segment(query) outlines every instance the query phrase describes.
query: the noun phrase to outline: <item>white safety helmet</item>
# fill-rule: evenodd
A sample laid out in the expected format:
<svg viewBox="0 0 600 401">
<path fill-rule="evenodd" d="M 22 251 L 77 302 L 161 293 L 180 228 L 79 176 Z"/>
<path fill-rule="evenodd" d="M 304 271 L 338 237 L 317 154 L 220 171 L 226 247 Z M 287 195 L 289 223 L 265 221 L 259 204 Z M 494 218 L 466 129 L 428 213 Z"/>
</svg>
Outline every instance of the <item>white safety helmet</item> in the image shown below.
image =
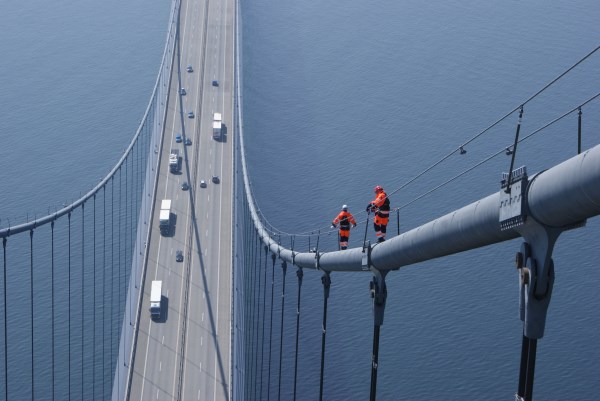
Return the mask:
<svg viewBox="0 0 600 401">
<path fill-rule="evenodd" d="M 348 206 L 344 204 L 342 207 L 343 212 L 344 211 L 347 211 L 348 207 Z"/>
</svg>

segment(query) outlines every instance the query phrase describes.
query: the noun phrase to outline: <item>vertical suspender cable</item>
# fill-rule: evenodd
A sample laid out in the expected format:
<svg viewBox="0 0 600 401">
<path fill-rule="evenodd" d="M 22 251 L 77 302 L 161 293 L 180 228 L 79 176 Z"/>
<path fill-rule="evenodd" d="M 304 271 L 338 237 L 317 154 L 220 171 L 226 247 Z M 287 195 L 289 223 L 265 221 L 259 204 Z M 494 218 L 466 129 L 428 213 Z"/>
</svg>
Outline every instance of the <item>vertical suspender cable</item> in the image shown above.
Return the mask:
<svg viewBox="0 0 600 401">
<path fill-rule="evenodd" d="M 30 304 L 31 322 L 31 382 L 32 400 L 36 399 L 35 398 L 35 379 L 34 356 L 34 301 L 33 282 L 34 278 L 33 273 L 33 228 L 30 231 L 30 294 L 31 300 Z"/>
<path fill-rule="evenodd" d="M 249 302 L 251 306 L 251 311 L 250 318 L 248 322 L 249 339 L 250 349 L 250 357 L 248 361 L 248 373 L 253 379 L 253 373 L 252 369 L 254 358 L 254 330 L 253 332 L 254 324 L 254 314 L 255 310 L 254 305 L 254 280 L 256 264 L 256 250 L 258 239 L 258 237 L 255 230 L 253 230 L 254 241 L 254 245 L 252 248 L 252 258 L 251 262 L 252 266 L 250 271 L 249 292 Z M 249 384 L 249 392 L 248 399 L 251 399 L 251 396 L 253 393 L 254 380 L 252 379 Z"/>
<path fill-rule="evenodd" d="M 82 203 L 81 207 L 82 213 L 82 233 L 81 231 L 82 239 L 82 260 L 81 281 L 82 285 L 81 290 L 81 371 L 82 375 L 81 384 L 81 389 L 82 399 L 84 399 L 84 381 L 85 377 L 84 350 L 84 315 L 85 317 L 84 308 L 85 273 L 85 257 L 84 259 L 85 251 L 85 203 Z"/>
<path fill-rule="evenodd" d="M 270 326 L 269 339 L 269 354 L 268 367 L 267 390 L 267 401 L 270 401 L 270 390 L 271 368 L 272 344 L 273 315 L 274 293 L 274 285 L 275 263 L 276 258 L 275 254 L 272 254 L 272 269 L 271 292 L 270 315 L 270 323 L 269 328 Z"/>
<path fill-rule="evenodd" d="M 581 146 L 582 122 L 582 111 L 580 106 L 578 109 L 578 154 L 582 153 L 581 152 Z"/>
<path fill-rule="evenodd" d="M 282 399 L 281 398 L 281 381 L 282 359 L 283 346 L 284 316 L 285 287 L 286 273 L 287 267 L 287 263 L 284 259 L 282 262 L 283 280 L 282 278 L 281 314 L 281 320 L 280 341 L 279 364 L 278 382 L 279 380 L 278 387 L 278 400 Z"/>
<path fill-rule="evenodd" d="M 105 400 L 106 378 L 105 344 L 106 330 L 106 256 L 106 188 L 106 184 L 103 187 L 103 227 L 102 231 L 103 235 L 103 241 L 102 286 L 102 360 L 102 399 Z"/>
<path fill-rule="evenodd" d="M 92 397 L 95 401 L 96 379 L 96 313 L 96 194 L 94 194 L 93 199 L 93 327 L 92 346 L 93 350 L 92 373 L 92 383 L 93 389 L 92 393 L 93 397 Z"/>
<path fill-rule="evenodd" d="M 248 208 L 246 204 L 245 210 L 246 218 L 244 226 L 245 233 L 244 238 L 244 259 L 243 282 L 243 306 L 244 312 L 243 316 L 244 342 L 243 352 L 244 358 L 244 399 L 249 399 L 248 387 L 250 383 L 248 376 L 249 372 L 248 355 L 250 351 L 249 340 L 249 304 L 249 267 L 251 263 L 251 252 L 252 232 L 249 227 L 248 220 Z"/>
<path fill-rule="evenodd" d="M 4 362 L 5 396 L 5 400 L 8 401 L 8 352 L 7 341 L 8 343 L 7 334 L 7 274 L 7 250 L 6 252 L 7 239 L 5 236 L 3 239 L 3 282 L 4 290 L 3 288 L 4 302 Z"/>
<path fill-rule="evenodd" d="M 68 394 L 69 392 L 68 398 L 70 401 L 71 397 L 71 210 L 68 213 Z"/>
<path fill-rule="evenodd" d="M 325 345 L 326 336 L 327 320 L 327 312 L 328 300 L 330 289 L 331 281 L 330 276 L 330 272 L 325 272 L 321 278 L 324 290 L 323 309 L 322 337 L 321 358 L 320 384 L 319 399 L 321 401 L 323 400 L 324 369 Z"/>
<path fill-rule="evenodd" d="M 109 365 L 112 373 L 113 366 L 115 366 L 113 353 L 114 349 L 114 330 L 113 325 L 114 301 L 114 236 L 114 174 L 111 179 L 111 186 L 112 184 L 111 193 L 111 234 L 110 238 L 111 244 L 111 274 L 110 291 L 111 295 L 110 300 L 111 300 L 110 304 L 111 306 L 109 315 L 110 325 L 110 336 L 111 340 L 110 355 L 111 356 Z M 115 377 L 111 373 L 111 377 Z"/>
<path fill-rule="evenodd" d="M 258 385 L 256 384 L 258 377 L 259 343 L 261 339 L 259 337 L 259 327 L 261 315 L 260 312 L 260 306 L 261 286 L 260 273 L 262 262 L 262 258 L 261 245 L 260 240 L 257 246 L 257 252 L 259 255 L 259 262 L 257 265 L 255 278 L 258 286 L 258 293 L 255 298 L 256 312 L 256 340 L 255 351 L 256 349 L 255 358 L 255 370 L 254 368 L 255 376 L 254 399 L 259 400 L 261 399 L 259 395 L 257 398 Z M 264 321 L 264 315 L 263 318 Z M 261 368 L 262 371 L 262 365 Z"/>
<path fill-rule="evenodd" d="M 119 265 L 118 272 L 118 295 L 117 312 L 113 318 L 114 320 L 116 317 L 117 329 L 117 342 L 120 338 L 120 334 L 119 325 L 120 319 L 117 318 L 121 315 L 120 314 L 124 309 L 121 303 L 121 280 L 122 276 L 121 269 L 122 271 L 121 258 L 121 238 L 122 208 L 121 210 L 122 202 L 122 168 L 119 168 L 119 193 L 118 204 L 119 208 L 118 217 L 118 253 L 118 261 Z M 120 365 L 117 364 L 115 373 L 117 380 L 117 388 L 121 388 L 120 383 L 121 374 L 119 373 L 120 369 Z M 119 354 L 117 351 L 117 362 L 118 360 Z M 124 350 L 123 353 L 124 356 Z"/>
<path fill-rule="evenodd" d="M 265 324 L 266 318 L 265 320 L 266 306 L 266 287 L 267 267 L 267 263 L 268 247 L 266 246 L 264 247 L 265 253 L 264 273 L 263 282 L 263 301 L 262 324 L 261 347 L 260 355 L 261 353 L 261 362 L 260 366 L 261 366 L 260 376 L 259 399 L 263 400 L 262 395 L 263 380 L 264 362 L 264 348 Z"/>
<path fill-rule="evenodd" d="M 370 400 L 371 401 L 375 401 L 376 399 L 377 372 L 378 364 L 379 336 L 380 338 L 380 325 L 374 323 L 373 348 L 373 356 L 371 374 Z"/>
<path fill-rule="evenodd" d="M 54 283 L 54 223 L 54 219 L 51 223 L 51 322 L 51 336 L 52 352 L 51 350 L 52 357 L 51 361 L 52 367 L 52 372 L 51 376 L 52 384 L 52 394 L 51 399 L 54 400 L 55 396 L 55 323 L 54 319 L 55 315 L 55 297 L 54 290 L 55 292 Z"/>
<path fill-rule="evenodd" d="M 397 214 L 396 212 L 397 228 L 397 235 L 400 235 L 400 224 L 399 213 L 399 209 L 400 208 L 396 209 Z"/>
<path fill-rule="evenodd" d="M 296 273 L 297 273 L 298 283 L 297 306 L 296 333 L 295 356 L 294 376 L 293 395 L 293 400 L 296 401 L 297 377 L 298 358 L 299 340 L 300 318 L 300 311 L 301 289 L 303 275 L 303 271 L 301 267 L 298 267 Z"/>
</svg>

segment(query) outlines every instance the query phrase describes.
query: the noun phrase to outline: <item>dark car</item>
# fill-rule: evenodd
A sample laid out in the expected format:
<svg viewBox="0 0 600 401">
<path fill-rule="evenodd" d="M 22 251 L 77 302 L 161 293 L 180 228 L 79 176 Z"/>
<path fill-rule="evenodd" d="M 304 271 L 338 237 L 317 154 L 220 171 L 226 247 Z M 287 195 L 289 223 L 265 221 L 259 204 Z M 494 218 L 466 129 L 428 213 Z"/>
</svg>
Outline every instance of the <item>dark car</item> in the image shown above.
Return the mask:
<svg viewBox="0 0 600 401">
<path fill-rule="evenodd" d="M 201 180 L 200 183 L 200 187 L 202 188 L 206 188 L 207 186 L 206 182 L 203 180 Z"/>
<path fill-rule="evenodd" d="M 187 182 L 183 182 L 181 185 L 181 189 L 184 190 L 184 191 L 189 189 L 189 184 Z"/>
<path fill-rule="evenodd" d="M 177 250 L 176 253 L 176 261 L 178 262 L 182 262 L 183 260 L 183 252 L 181 250 Z"/>
<path fill-rule="evenodd" d="M 189 111 L 187 115 L 188 117 L 189 118 L 194 118 L 195 114 L 194 116 L 194 112 L 190 111 L 190 113 Z"/>
<path fill-rule="evenodd" d="M 180 88 L 180 94 L 182 95 L 186 95 L 187 93 L 185 89 L 186 88 Z"/>
<path fill-rule="evenodd" d="M 213 176 L 212 177 L 212 182 L 215 183 L 219 183 L 220 181 L 219 177 L 215 175 Z"/>
<path fill-rule="evenodd" d="M 190 138 L 186 138 L 185 141 L 185 145 L 189 145 L 188 146 L 192 144 L 192 142 Z"/>
<path fill-rule="evenodd" d="M 213 80 L 212 82 L 212 86 L 217 87 L 219 86 L 219 84 L 218 80 Z"/>
<path fill-rule="evenodd" d="M 177 134 L 175 138 L 175 142 L 178 143 L 182 142 L 182 138 L 181 134 Z"/>
<path fill-rule="evenodd" d="M 189 73 L 193 72 L 193 69 L 191 65 L 188 65 L 186 71 L 187 69 L 188 74 Z"/>
</svg>

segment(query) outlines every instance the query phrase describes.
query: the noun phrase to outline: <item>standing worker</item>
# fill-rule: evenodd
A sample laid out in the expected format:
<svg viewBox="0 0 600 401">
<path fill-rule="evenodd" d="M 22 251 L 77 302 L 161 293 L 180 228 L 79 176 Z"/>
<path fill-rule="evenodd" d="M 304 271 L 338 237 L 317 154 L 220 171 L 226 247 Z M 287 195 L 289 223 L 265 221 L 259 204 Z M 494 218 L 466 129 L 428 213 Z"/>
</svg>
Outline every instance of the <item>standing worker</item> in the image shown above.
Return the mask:
<svg viewBox="0 0 600 401">
<path fill-rule="evenodd" d="M 377 185 L 374 189 L 376 196 L 374 200 L 370 202 L 366 209 L 367 212 L 373 211 L 375 213 L 374 222 L 374 229 L 379 242 L 384 242 L 386 235 L 386 228 L 389 220 L 390 206 L 390 202 L 386 194 L 381 186 Z"/>
<path fill-rule="evenodd" d="M 348 208 L 347 205 L 342 205 L 342 211 L 338 215 L 332 222 L 332 227 L 336 228 L 338 223 L 340 224 L 339 229 L 339 242 L 341 250 L 346 250 L 348 245 L 348 241 L 350 233 L 350 224 L 352 224 L 352 227 L 356 227 L 356 222 L 352 214 L 348 212 Z"/>
</svg>

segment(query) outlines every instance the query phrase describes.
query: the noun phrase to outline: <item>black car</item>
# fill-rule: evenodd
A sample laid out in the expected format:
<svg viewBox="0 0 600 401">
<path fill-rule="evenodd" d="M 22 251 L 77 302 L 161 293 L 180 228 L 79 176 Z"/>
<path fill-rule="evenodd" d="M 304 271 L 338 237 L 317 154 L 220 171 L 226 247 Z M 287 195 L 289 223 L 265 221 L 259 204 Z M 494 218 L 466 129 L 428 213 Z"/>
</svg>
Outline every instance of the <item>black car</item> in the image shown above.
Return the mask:
<svg viewBox="0 0 600 401">
<path fill-rule="evenodd" d="M 213 80 L 212 82 L 212 86 L 217 87 L 219 86 L 219 82 L 217 80 Z"/>
<path fill-rule="evenodd" d="M 219 177 L 215 175 L 213 176 L 212 177 L 212 182 L 215 183 L 219 183 L 220 181 Z"/>
<path fill-rule="evenodd" d="M 181 189 L 185 191 L 189 189 L 189 184 L 187 182 L 183 182 L 181 185 Z"/>
<path fill-rule="evenodd" d="M 176 261 L 178 262 L 182 262 L 184 258 L 183 257 L 183 252 L 181 250 L 177 250 L 176 253 Z"/>
</svg>

